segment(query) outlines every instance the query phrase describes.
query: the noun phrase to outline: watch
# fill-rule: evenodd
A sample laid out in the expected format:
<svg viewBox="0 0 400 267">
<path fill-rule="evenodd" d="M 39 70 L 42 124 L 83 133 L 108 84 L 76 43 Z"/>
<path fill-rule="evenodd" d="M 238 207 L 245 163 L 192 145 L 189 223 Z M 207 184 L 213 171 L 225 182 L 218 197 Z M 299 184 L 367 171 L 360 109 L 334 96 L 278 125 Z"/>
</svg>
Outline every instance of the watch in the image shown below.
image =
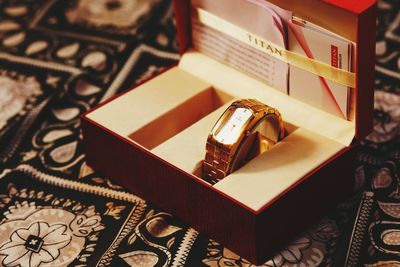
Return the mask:
<svg viewBox="0 0 400 267">
<path fill-rule="evenodd" d="M 203 179 L 214 184 L 242 166 L 249 161 L 258 155 L 266 151 L 284 137 L 284 127 L 281 115 L 277 109 L 268 106 L 254 99 L 245 99 L 233 102 L 221 116 L 212 129 L 207 139 L 205 160 L 203 162 Z"/>
</svg>

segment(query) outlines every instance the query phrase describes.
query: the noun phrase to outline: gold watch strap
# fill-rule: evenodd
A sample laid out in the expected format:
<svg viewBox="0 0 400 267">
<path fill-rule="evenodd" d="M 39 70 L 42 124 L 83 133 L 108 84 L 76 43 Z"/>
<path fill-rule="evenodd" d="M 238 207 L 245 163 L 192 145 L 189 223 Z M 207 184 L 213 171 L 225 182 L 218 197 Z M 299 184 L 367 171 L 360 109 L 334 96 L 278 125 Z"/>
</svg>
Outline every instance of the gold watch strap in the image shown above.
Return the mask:
<svg viewBox="0 0 400 267">
<path fill-rule="evenodd" d="M 224 178 L 228 173 L 228 169 L 230 165 L 230 161 L 232 160 L 232 156 L 229 151 L 227 151 L 222 147 L 218 147 L 217 145 L 207 141 L 206 148 L 206 156 L 203 165 L 203 173 L 207 177 L 203 177 L 203 178 L 213 184 Z"/>
</svg>

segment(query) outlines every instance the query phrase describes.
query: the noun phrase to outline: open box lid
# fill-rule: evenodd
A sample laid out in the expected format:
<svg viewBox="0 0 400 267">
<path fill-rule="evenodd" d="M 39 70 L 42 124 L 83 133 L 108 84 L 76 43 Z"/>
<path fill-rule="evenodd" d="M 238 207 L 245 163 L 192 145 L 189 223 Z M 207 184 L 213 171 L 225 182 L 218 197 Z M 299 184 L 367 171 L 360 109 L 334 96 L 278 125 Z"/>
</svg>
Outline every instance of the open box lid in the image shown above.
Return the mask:
<svg viewBox="0 0 400 267">
<path fill-rule="evenodd" d="M 343 0 L 270 0 L 270 2 L 284 9 L 292 11 L 294 16 L 301 18 L 318 25 L 330 31 L 338 34 L 351 41 L 355 44 L 353 61 L 354 71 L 356 78 L 356 85 L 354 89 L 354 100 L 352 109 L 354 109 L 354 118 L 351 122 L 341 118 L 334 120 L 347 131 L 346 136 L 337 138 L 343 143 L 351 144 L 353 137 L 357 140 L 361 140 L 371 132 L 373 125 L 373 89 L 375 56 L 375 34 L 376 0 L 349 1 Z M 180 51 L 183 58 L 180 64 L 186 65 L 194 63 L 192 54 L 191 43 L 191 2 L 187 0 L 174 0 L 174 4 Z M 321 121 L 326 118 L 319 118 L 314 121 Z M 317 129 L 321 125 L 315 125 Z M 309 105 L 303 105 L 307 108 Z"/>
</svg>

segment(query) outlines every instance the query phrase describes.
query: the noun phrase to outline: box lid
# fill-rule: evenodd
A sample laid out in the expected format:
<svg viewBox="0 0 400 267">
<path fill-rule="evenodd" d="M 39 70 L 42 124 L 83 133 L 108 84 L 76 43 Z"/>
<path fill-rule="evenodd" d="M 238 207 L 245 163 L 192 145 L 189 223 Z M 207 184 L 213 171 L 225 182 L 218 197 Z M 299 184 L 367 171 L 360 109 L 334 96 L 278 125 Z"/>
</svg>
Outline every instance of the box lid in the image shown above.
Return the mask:
<svg viewBox="0 0 400 267">
<path fill-rule="evenodd" d="M 294 16 L 302 18 L 307 20 L 344 37 L 355 43 L 353 64 L 356 77 L 356 85 L 353 91 L 353 95 L 354 101 L 353 105 L 354 113 L 354 135 L 355 139 L 360 140 L 367 136 L 371 131 L 373 126 L 373 92 L 375 53 L 375 38 L 376 0 L 351 1 L 341 0 L 270 0 L 270 2 L 284 9 L 291 10 Z M 174 0 L 179 45 L 181 54 L 184 55 L 191 47 L 191 11 L 192 7 L 190 1 L 186 0 Z"/>
</svg>

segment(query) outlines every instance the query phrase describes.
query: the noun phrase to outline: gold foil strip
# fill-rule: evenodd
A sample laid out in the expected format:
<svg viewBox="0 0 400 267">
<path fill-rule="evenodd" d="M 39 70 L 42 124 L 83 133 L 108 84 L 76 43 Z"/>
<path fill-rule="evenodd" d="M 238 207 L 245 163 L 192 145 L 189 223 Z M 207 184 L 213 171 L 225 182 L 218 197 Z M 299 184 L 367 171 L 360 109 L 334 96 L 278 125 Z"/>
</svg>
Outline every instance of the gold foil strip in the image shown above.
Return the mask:
<svg viewBox="0 0 400 267">
<path fill-rule="evenodd" d="M 216 16 L 201 8 L 194 8 L 192 13 L 193 17 L 203 24 L 240 41 L 266 53 L 271 56 L 287 63 L 291 65 L 312 73 L 351 88 L 356 88 L 356 77 L 355 73 L 333 67 L 327 64 L 287 50 L 268 41 L 261 37 L 247 31 Z"/>
</svg>

